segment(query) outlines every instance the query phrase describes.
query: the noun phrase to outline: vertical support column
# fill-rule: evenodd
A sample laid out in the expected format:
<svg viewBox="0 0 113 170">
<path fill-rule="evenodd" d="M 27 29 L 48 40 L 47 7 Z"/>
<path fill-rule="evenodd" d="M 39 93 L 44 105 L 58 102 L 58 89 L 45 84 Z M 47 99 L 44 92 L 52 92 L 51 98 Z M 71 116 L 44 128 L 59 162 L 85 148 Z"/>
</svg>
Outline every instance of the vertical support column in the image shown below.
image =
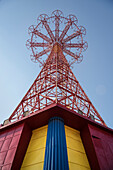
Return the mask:
<svg viewBox="0 0 113 170">
<path fill-rule="evenodd" d="M 68 160 L 67 153 L 66 139 L 65 135 L 64 122 L 62 118 L 58 117 L 54 117 L 49 120 L 47 136 L 46 146 L 45 155 L 44 166 L 44 170 L 69 170 Z"/>
</svg>

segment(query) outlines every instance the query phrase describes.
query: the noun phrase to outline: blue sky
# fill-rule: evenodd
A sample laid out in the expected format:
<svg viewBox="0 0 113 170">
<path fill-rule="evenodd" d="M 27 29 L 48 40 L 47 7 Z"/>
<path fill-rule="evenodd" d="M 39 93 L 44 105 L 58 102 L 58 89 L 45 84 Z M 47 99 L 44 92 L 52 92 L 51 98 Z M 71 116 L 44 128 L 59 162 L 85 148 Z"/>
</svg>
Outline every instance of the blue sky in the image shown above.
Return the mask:
<svg viewBox="0 0 113 170">
<path fill-rule="evenodd" d="M 62 11 L 66 17 L 69 14 L 74 14 L 78 19 L 78 25 L 82 25 L 86 28 L 87 32 L 85 39 L 86 39 L 88 43 L 88 47 L 87 51 L 83 53 L 84 57 L 82 63 L 78 64 L 74 64 L 72 70 L 84 90 L 101 116 L 109 127 L 113 128 L 113 74 L 113 0 L 55 0 L 57 1 L 51 0 L 2 0 L 0 2 L 0 122 L 2 123 L 4 119 L 8 118 L 19 103 L 37 76 L 40 70 L 39 65 L 34 63 L 30 60 L 30 56 L 31 52 L 27 49 L 25 45 L 27 39 L 29 39 L 28 31 L 28 27 L 33 24 L 37 24 L 37 18 L 40 14 L 45 13 L 51 15 L 52 11 L 58 9 Z"/>
</svg>

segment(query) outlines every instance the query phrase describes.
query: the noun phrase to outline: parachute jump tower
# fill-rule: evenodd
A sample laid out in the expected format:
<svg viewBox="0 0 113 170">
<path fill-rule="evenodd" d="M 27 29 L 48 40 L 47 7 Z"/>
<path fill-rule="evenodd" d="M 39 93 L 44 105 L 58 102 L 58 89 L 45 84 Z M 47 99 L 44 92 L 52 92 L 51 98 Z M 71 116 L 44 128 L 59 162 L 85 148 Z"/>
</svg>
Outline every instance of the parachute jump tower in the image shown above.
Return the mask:
<svg viewBox="0 0 113 170">
<path fill-rule="evenodd" d="M 32 85 L 17 107 L 8 119 L 4 121 L 0 128 L 0 169 L 5 170 L 13 169 L 30 170 L 34 169 L 55 170 L 69 170 L 102 169 L 113 169 L 113 130 L 107 127 L 104 121 L 82 88 L 72 71 L 71 66 L 75 63 L 79 63 L 83 60 L 82 52 L 86 50 L 88 46 L 84 38 L 86 31 L 83 26 L 78 26 L 78 21 L 75 15 L 68 15 L 66 18 L 60 10 L 54 10 L 50 17 L 44 13 L 38 17 L 36 26 L 33 25 L 29 27 L 29 32 L 30 38 L 25 45 L 32 51 L 31 58 L 33 62 L 40 63 L 42 69 Z"/>
</svg>

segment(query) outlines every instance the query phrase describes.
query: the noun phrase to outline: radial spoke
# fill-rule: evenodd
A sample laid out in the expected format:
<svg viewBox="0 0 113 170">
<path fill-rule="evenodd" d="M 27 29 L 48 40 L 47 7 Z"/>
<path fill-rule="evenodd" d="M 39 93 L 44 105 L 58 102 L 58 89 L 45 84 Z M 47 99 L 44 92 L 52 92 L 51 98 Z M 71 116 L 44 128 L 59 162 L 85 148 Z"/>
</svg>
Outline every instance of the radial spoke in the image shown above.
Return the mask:
<svg viewBox="0 0 113 170">
<path fill-rule="evenodd" d="M 59 35 L 59 18 L 57 16 L 55 19 L 55 37 L 56 41 L 58 41 Z"/>
<path fill-rule="evenodd" d="M 60 36 L 59 41 L 61 41 L 61 43 L 63 39 L 70 27 L 72 23 L 70 22 L 69 21 L 62 32 L 62 34 Z"/>
<path fill-rule="evenodd" d="M 51 42 L 51 39 L 37 30 L 36 29 L 33 33 L 37 35 L 43 39 L 48 42 Z"/>
<path fill-rule="evenodd" d="M 74 54 L 74 53 L 69 50 L 65 49 L 63 49 L 64 52 L 71 56 L 75 59 L 76 59 L 77 61 L 79 56 Z"/>
<path fill-rule="evenodd" d="M 83 45 L 83 43 L 76 44 L 78 43 L 67 43 L 69 44 L 64 44 L 64 48 L 69 48 L 67 47 L 74 48 L 83 48 L 84 43 Z"/>
<path fill-rule="evenodd" d="M 74 33 L 69 36 L 62 41 L 63 43 L 66 42 L 67 42 L 76 37 L 80 35 L 81 33 L 82 32 L 78 31 Z"/>
<path fill-rule="evenodd" d="M 37 54 L 36 55 L 35 57 L 36 59 L 49 52 L 50 50 L 50 48 L 48 48 L 42 51 Z"/>
<path fill-rule="evenodd" d="M 42 65 L 44 64 L 37 58 L 35 58 L 36 55 L 32 56 L 31 55 L 31 59 L 33 62 L 37 62 L 37 61 Z"/>
<path fill-rule="evenodd" d="M 47 43 L 34 43 L 34 41 L 31 45 L 31 47 L 48 47 L 50 45 Z"/>
<path fill-rule="evenodd" d="M 47 25 L 47 21 L 42 21 L 42 22 L 46 29 L 53 43 L 54 40 L 55 42 L 55 38 L 52 31 L 51 30 L 48 24 Z"/>
</svg>

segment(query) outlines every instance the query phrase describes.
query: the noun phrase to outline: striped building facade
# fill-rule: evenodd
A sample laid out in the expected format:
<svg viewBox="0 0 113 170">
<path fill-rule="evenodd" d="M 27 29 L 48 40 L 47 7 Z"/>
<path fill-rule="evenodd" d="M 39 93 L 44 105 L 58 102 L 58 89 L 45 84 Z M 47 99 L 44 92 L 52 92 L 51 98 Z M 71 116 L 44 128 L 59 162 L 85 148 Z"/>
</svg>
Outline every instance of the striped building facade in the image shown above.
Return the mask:
<svg viewBox="0 0 113 170">
<path fill-rule="evenodd" d="M 25 118 L 21 120 L 1 127 L 0 130 L 0 169 L 5 170 L 11 170 L 9 169 L 18 170 L 35 170 L 39 169 L 50 170 L 60 170 L 67 169 L 73 170 L 77 169 L 78 170 L 98 169 L 113 170 L 113 130 L 99 124 L 87 118 L 84 118 L 82 115 L 73 113 L 68 109 L 56 104 L 49 107 L 42 111 L 36 113 Z"/>
</svg>

